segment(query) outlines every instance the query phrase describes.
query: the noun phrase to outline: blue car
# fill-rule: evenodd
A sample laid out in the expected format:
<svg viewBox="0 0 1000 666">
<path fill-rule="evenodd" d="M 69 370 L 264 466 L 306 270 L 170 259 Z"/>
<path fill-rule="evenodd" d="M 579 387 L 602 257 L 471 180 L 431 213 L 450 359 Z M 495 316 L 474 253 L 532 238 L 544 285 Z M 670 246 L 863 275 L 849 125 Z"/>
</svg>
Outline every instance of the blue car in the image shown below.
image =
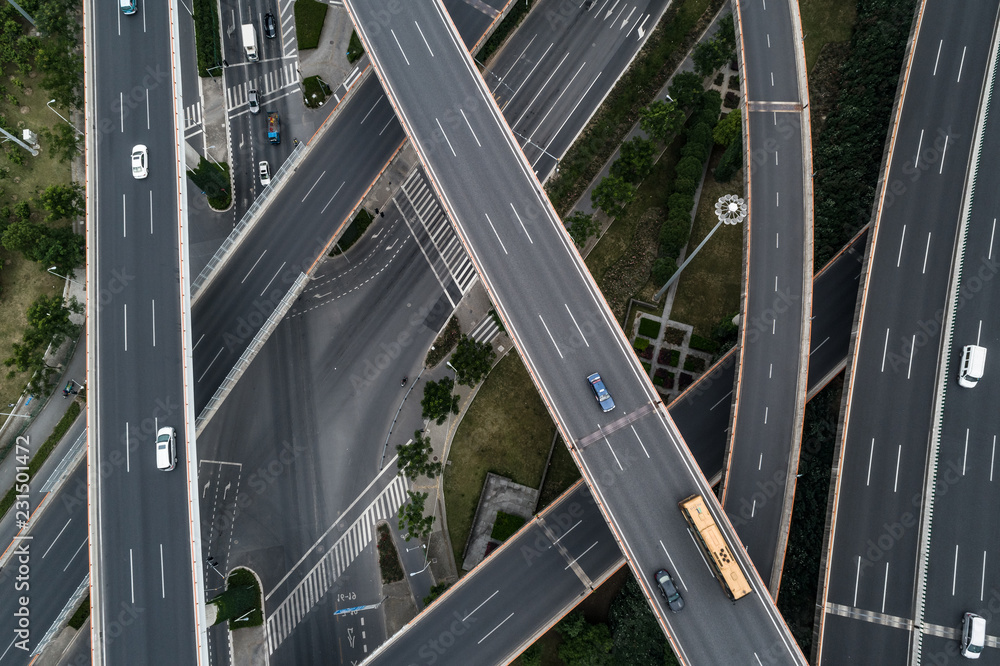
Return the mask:
<svg viewBox="0 0 1000 666">
<path fill-rule="evenodd" d="M 135 13 L 137 9 L 137 5 L 136 0 L 119 0 L 120 8 L 123 14 L 129 15 Z"/>
<path fill-rule="evenodd" d="M 595 373 L 587 377 L 595 394 L 596 398 L 604 412 L 609 412 L 615 408 L 615 404 L 598 373 Z"/>
</svg>

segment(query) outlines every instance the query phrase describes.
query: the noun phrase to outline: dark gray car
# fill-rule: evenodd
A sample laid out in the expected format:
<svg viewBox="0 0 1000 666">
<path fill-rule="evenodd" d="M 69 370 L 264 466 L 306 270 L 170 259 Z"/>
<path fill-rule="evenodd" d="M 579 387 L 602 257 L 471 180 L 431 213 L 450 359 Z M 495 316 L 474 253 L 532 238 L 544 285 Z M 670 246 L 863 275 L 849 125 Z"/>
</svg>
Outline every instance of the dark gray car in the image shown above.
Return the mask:
<svg viewBox="0 0 1000 666">
<path fill-rule="evenodd" d="M 673 612 L 680 612 L 684 607 L 684 601 L 677 588 L 670 574 L 665 570 L 660 569 L 656 573 L 654 578 L 669 608 Z"/>
</svg>

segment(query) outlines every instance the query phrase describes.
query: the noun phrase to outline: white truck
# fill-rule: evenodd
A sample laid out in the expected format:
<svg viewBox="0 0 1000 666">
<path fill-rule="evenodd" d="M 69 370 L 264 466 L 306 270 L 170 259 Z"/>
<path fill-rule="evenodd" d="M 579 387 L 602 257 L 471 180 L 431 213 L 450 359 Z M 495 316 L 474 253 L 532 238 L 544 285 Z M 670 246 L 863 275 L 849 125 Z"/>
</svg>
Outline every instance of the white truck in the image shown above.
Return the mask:
<svg viewBox="0 0 1000 666">
<path fill-rule="evenodd" d="M 243 24 L 241 27 L 243 44 L 246 54 L 248 60 L 253 61 L 258 61 L 259 58 L 257 48 L 255 28 L 253 24 Z"/>
</svg>

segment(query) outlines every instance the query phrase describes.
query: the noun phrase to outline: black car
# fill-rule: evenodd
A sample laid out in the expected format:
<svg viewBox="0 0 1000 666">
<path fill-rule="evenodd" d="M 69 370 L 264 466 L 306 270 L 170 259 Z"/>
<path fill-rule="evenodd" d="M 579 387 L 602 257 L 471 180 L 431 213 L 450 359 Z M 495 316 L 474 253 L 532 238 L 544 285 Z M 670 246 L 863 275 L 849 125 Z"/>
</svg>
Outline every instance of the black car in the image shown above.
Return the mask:
<svg viewBox="0 0 1000 666">
<path fill-rule="evenodd" d="M 665 570 L 662 569 L 657 571 L 654 577 L 659 589 L 671 611 L 678 612 L 684 608 L 684 601 L 677 588 L 670 574 Z"/>
<path fill-rule="evenodd" d="M 274 15 L 270 12 L 269 12 L 264 15 L 263 22 L 263 31 L 266 38 L 274 38 L 276 35 L 276 24 Z"/>
</svg>

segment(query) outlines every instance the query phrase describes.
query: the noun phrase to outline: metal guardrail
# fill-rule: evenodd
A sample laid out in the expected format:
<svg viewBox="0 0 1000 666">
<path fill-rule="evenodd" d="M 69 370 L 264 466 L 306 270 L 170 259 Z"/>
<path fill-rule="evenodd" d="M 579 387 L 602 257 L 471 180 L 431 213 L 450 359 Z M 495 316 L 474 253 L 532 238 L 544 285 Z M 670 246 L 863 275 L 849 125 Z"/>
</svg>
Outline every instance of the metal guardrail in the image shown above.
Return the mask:
<svg viewBox="0 0 1000 666">
<path fill-rule="evenodd" d="M 236 248 L 242 240 L 245 233 L 252 225 L 257 215 L 269 202 L 270 198 L 290 172 L 297 166 L 304 153 L 306 142 L 302 140 L 280 167 L 272 176 L 270 183 L 251 205 L 242 218 L 199 274 L 192 282 L 191 289 L 192 298 L 196 297 L 199 291 L 208 281 L 217 269 Z"/>
<path fill-rule="evenodd" d="M 308 274 L 301 273 L 271 314 L 258 331 L 246 349 L 208 403 L 196 419 L 196 433 L 200 434 L 251 362 L 300 294 L 309 280 Z"/>
<path fill-rule="evenodd" d="M 46 481 L 42 487 L 40 492 L 49 492 L 59 485 L 66 475 L 74 468 L 86 446 L 88 429 L 86 427 L 84 430 L 63 457 L 56 468 Z"/>
<path fill-rule="evenodd" d="M 58 616 L 40 640 L 32 652 L 30 656 L 35 657 L 43 651 L 49 642 L 76 609 L 84 597 L 85 593 L 89 593 L 90 581 L 89 572 L 83 579 Z"/>
</svg>

